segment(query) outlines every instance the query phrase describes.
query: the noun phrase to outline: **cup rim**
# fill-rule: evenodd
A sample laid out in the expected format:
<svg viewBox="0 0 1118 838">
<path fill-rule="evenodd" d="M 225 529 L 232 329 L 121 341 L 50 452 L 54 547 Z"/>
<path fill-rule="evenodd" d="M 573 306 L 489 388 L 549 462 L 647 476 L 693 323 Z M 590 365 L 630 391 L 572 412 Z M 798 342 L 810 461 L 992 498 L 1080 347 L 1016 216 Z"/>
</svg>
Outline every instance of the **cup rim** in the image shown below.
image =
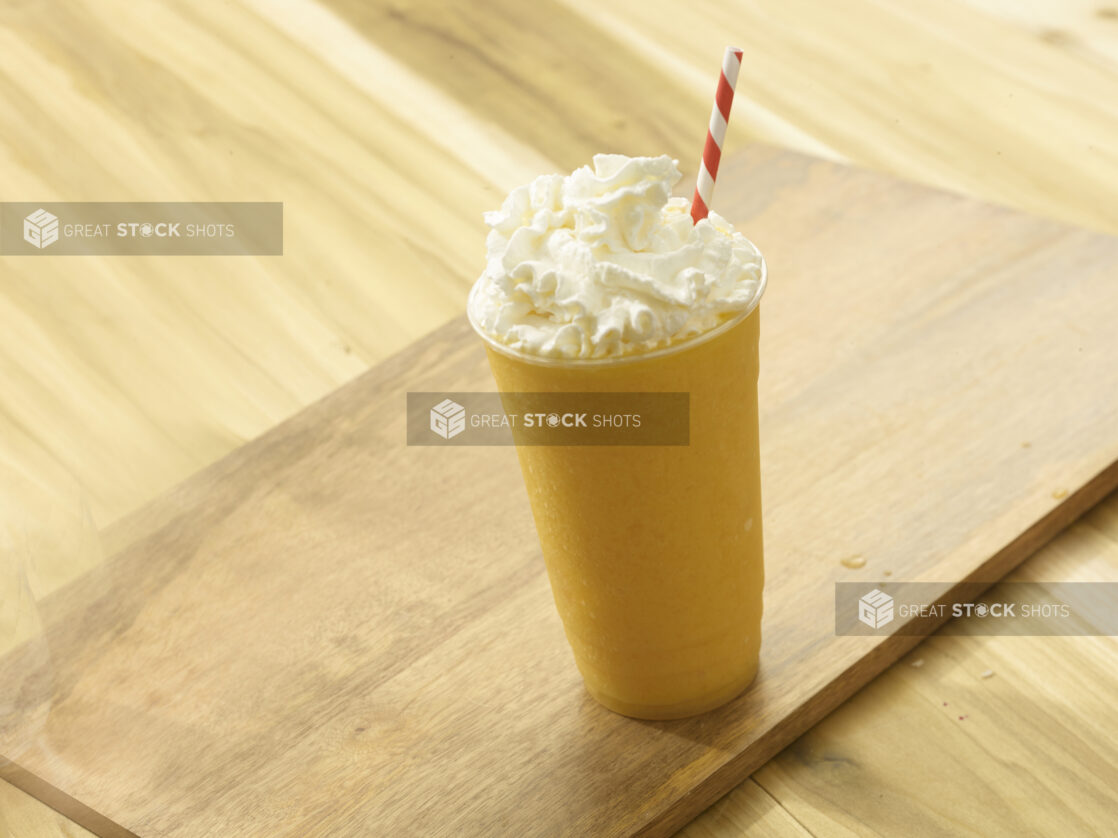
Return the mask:
<svg viewBox="0 0 1118 838">
<path fill-rule="evenodd" d="M 551 367 L 564 367 L 584 369 L 635 363 L 659 358 L 678 353 L 710 341 L 728 331 L 748 317 L 759 305 L 767 286 L 767 264 L 763 254 L 752 241 L 747 239 L 760 258 L 761 277 L 755 294 L 747 307 L 714 328 L 688 338 L 679 343 L 673 344 L 648 352 L 628 355 L 593 358 L 559 358 L 547 356 L 532 355 L 518 351 L 498 342 L 481 328 L 474 319 L 471 303 L 480 285 L 479 281 L 474 283 L 468 295 L 466 311 L 468 321 L 477 335 L 483 339 L 489 349 L 503 355 L 525 363 Z"/>
</svg>

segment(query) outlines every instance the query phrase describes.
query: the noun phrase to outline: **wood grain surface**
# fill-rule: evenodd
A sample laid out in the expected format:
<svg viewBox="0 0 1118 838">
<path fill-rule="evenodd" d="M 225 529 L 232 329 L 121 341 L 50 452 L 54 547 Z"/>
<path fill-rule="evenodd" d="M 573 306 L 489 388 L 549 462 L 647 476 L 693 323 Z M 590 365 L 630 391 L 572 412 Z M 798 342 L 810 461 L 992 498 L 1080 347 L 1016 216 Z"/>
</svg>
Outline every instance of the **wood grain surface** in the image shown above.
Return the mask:
<svg viewBox="0 0 1118 838">
<path fill-rule="evenodd" d="M 0 827 L 5 831 L 0 834 L 17 838 L 42 834 L 71 836 L 77 838 L 94 834 L 102 838 L 137 838 L 134 834 L 37 776 L 4 758 L 0 758 L 0 777 L 6 781 L 0 784 Z M 79 820 L 85 828 L 76 825 Z"/>
<path fill-rule="evenodd" d="M 1114 366 L 1118 241 L 788 152 L 760 147 L 724 163 L 723 205 L 777 266 L 763 307 L 762 452 L 766 470 L 767 600 L 762 675 L 746 696 L 714 714 L 678 723 L 641 723 L 607 713 L 583 693 L 554 612 L 511 449 L 403 447 L 403 392 L 491 387 L 481 346 L 459 319 L 192 479 L 109 535 L 134 545 L 40 603 L 43 635 L 0 661 L 0 683 L 18 684 L 0 731 L 0 753 L 140 835 L 343 835 L 381 831 L 462 834 L 667 834 L 726 792 L 914 644 L 916 639 L 834 637 L 832 582 L 844 576 L 838 558 L 855 552 L 889 565 L 898 579 L 997 579 L 1118 483 L 1118 370 Z"/>
<path fill-rule="evenodd" d="M 271 199 L 300 203 L 300 230 L 288 229 L 289 243 L 330 239 L 313 260 L 186 260 L 0 260 L 0 649 L 35 631 L 35 601 L 123 547 L 104 526 L 460 311 L 461 299 L 476 270 L 480 211 L 496 204 L 506 188 L 539 172 L 582 164 L 593 151 L 645 149 L 634 117 L 692 172 L 709 108 L 711 69 L 727 39 L 750 42 L 727 149 L 753 137 L 865 165 L 1118 234 L 1118 8 L 1099 0 L 942 0 L 935 2 L 732 0 L 722 3 L 537 3 L 515 18 L 515 29 L 487 19 L 506 11 L 498 4 L 452 4 L 289 2 L 210 4 L 195 9 L 160 1 L 6 5 L 0 11 L 0 162 L 6 199 Z M 786 806 L 788 788 L 812 788 L 794 801 L 823 824 L 855 807 L 867 831 L 877 823 L 879 798 L 870 783 L 819 783 L 834 776 L 832 761 L 800 755 L 769 794 Z M 962 783 L 932 783 L 876 750 L 907 805 L 966 810 L 999 798 L 1026 817 L 1040 806 L 978 772 Z M 905 715 L 907 736 L 928 759 L 928 771 L 951 775 L 932 715 L 891 672 L 875 682 L 873 716 Z M 383 210 L 404 169 L 410 173 L 409 209 L 459 220 L 440 230 L 449 271 L 432 270 L 426 240 L 396 226 Z M 1038 729 L 1025 694 L 984 725 L 1002 743 L 1078 734 L 1051 717 Z M 3 798 L 4 825 L 35 823 L 35 836 L 62 835 L 33 800 L 10 794 Z M 1118 496 L 1096 529 L 1077 524 L 1071 537 L 1090 547 L 1118 537 Z M 1049 659 L 1020 643 L 1008 653 L 1020 669 L 1044 671 Z M 1072 656 L 1078 674 L 1099 671 L 1109 660 L 1080 645 Z M 1053 681 L 1069 707 L 1082 700 L 1081 677 Z M 1034 777 L 1059 781 L 1053 765 L 1037 755 L 1021 764 Z M 558 112 L 548 134 L 521 141 L 526 122 Z M 714 834 L 741 835 L 731 796 Z M 630 69 L 673 78 L 653 96 Z M 447 162 L 478 177 L 435 180 Z M 359 231 L 332 238 L 332 229 L 355 218 L 366 220 Z M 1080 561 L 1093 566 L 1112 554 L 1083 550 Z M 624 76 L 624 112 L 613 96 Z M 455 86 L 461 74 L 478 80 L 474 87 Z"/>
<path fill-rule="evenodd" d="M 1118 719 L 1110 709 L 1110 697 L 1118 693 L 1118 644 L 1113 637 L 980 637 L 973 622 L 961 629 L 951 625 L 926 641 L 754 775 L 752 782 L 814 836 L 861 836 L 917 834 L 936 836 L 1103 836 L 1114 832 L 1118 782 Z M 1011 574 L 1006 581 L 1118 582 L 1118 507 L 1113 496 Z M 721 829 L 724 819 L 716 807 L 694 822 L 686 838 L 753 834 L 745 828 Z M 757 793 L 745 785 L 718 805 L 735 816 L 752 809 Z M 990 597 L 1012 599 L 1011 593 L 999 585 Z M 955 791 L 961 784 L 970 790 L 965 796 Z"/>
<path fill-rule="evenodd" d="M 93 838 L 94 834 L 79 826 L 71 820 L 51 809 L 14 786 L 4 782 L 0 784 L 0 836 L 7 838 L 35 838 L 35 836 L 63 836 L 63 838 Z"/>
</svg>

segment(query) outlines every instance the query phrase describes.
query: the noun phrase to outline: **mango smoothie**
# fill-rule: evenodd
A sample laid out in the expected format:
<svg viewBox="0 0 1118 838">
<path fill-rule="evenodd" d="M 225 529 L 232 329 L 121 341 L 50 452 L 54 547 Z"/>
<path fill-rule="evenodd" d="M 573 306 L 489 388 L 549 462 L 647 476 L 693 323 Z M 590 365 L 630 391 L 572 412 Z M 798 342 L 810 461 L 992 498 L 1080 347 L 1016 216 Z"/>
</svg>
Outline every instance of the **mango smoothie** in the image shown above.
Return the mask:
<svg viewBox="0 0 1118 838">
<path fill-rule="evenodd" d="M 501 211 L 489 214 L 489 264 L 469 296 L 469 319 L 485 341 L 493 374 L 502 393 L 689 393 L 689 436 L 687 445 L 518 445 L 518 454 L 556 604 L 588 692 L 603 705 L 621 714 L 648 719 L 680 718 L 713 709 L 740 694 L 755 677 L 759 660 L 763 562 L 757 410 L 759 303 L 765 284 L 764 262 L 756 248 L 716 215 L 692 225 L 685 200 L 670 198 L 680 173 L 671 159 L 597 155 L 593 164 L 566 177 L 548 176 L 511 193 Z"/>
</svg>

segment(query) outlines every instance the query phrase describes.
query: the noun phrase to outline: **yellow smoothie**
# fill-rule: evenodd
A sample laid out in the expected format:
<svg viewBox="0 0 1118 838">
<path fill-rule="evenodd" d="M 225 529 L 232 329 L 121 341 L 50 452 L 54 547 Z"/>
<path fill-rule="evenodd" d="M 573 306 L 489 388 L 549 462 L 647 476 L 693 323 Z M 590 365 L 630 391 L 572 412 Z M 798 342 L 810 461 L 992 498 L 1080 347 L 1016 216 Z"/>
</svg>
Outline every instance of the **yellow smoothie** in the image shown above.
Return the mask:
<svg viewBox="0 0 1118 838">
<path fill-rule="evenodd" d="M 489 213 L 488 266 L 470 294 L 469 319 L 486 344 L 490 365 L 501 393 L 688 393 L 689 433 L 687 445 L 518 445 L 518 455 L 555 601 L 576 661 L 591 696 L 613 711 L 644 719 L 680 718 L 713 709 L 740 694 L 758 673 L 762 609 L 763 559 L 757 392 L 760 299 L 765 285 L 765 263 L 754 246 L 716 214 L 692 225 L 685 200 L 670 195 L 680 175 L 672 159 L 598 155 L 593 164 L 567 176 L 545 176 L 512 192 L 499 212 Z M 514 425 L 513 441 L 528 442 L 527 436 Z"/>
<path fill-rule="evenodd" d="M 518 454 L 555 600 L 587 689 L 599 702 L 618 713 L 645 719 L 680 718 L 715 708 L 741 693 L 753 680 L 758 666 L 762 609 L 763 561 L 757 398 L 759 311 L 755 311 L 708 340 L 698 339 L 657 357 L 602 364 L 550 364 L 517 357 L 490 347 L 488 359 L 501 392 L 688 392 L 690 396 L 690 444 L 683 446 L 521 446 Z"/>
</svg>

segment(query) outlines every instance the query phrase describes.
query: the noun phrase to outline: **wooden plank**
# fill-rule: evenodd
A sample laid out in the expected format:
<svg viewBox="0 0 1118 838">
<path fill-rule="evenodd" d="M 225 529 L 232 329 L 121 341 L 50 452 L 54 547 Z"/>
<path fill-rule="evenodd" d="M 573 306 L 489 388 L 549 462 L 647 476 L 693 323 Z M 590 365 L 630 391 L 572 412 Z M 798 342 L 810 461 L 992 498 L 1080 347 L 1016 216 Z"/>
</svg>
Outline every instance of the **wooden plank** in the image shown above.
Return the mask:
<svg viewBox="0 0 1118 838">
<path fill-rule="evenodd" d="M 35 669 L 35 644 L 3 660 L 0 684 L 22 681 L 15 714 L 0 726 L 0 752 L 141 835 L 335 835 L 444 829 L 460 834 L 664 834 L 680 826 L 856 690 L 916 640 L 833 637 L 831 582 L 852 575 L 837 560 L 856 551 L 901 579 L 993 578 L 1015 564 L 1102 495 L 1118 479 L 1118 371 L 1114 367 L 1118 241 L 771 148 L 755 148 L 748 157 L 726 159 L 720 198 L 728 215 L 753 235 L 772 263 L 772 287 L 763 305 L 762 427 L 768 572 L 763 674 L 747 695 L 717 713 L 685 722 L 646 724 L 608 714 L 583 694 L 553 611 L 512 450 L 403 447 L 403 391 L 491 387 L 481 348 L 459 319 L 187 482 L 125 528 L 159 526 L 109 562 L 104 575 L 60 590 L 41 605 L 51 660 Z M 35 745 L 48 718 L 52 751 L 47 757 Z M 1072 491 L 1063 502 L 1052 499 L 1055 486 Z"/>
</svg>

